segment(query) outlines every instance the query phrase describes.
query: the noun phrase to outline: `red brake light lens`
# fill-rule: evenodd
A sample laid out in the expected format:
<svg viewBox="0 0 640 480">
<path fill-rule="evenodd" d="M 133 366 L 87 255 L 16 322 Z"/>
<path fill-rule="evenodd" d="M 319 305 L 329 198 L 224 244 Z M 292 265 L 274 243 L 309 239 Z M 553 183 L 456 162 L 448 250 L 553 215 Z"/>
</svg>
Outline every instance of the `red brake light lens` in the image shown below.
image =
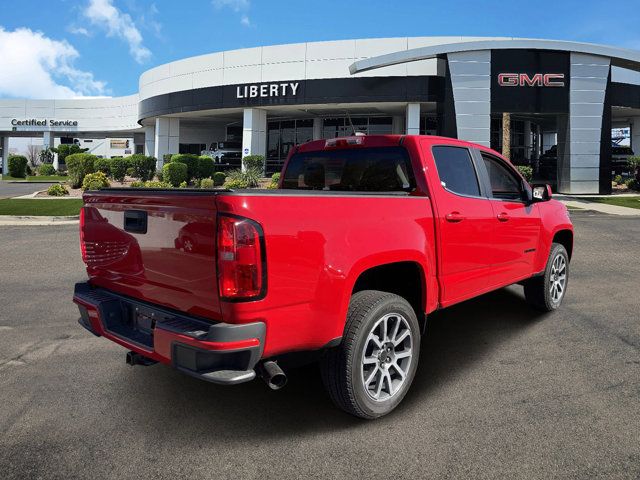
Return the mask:
<svg viewBox="0 0 640 480">
<path fill-rule="evenodd" d="M 262 230 L 256 222 L 245 218 L 220 215 L 218 219 L 218 265 L 219 291 L 221 298 L 234 300 L 255 299 L 263 295 L 265 286 L 265 270 L 262 243 Z"/>
</svg>

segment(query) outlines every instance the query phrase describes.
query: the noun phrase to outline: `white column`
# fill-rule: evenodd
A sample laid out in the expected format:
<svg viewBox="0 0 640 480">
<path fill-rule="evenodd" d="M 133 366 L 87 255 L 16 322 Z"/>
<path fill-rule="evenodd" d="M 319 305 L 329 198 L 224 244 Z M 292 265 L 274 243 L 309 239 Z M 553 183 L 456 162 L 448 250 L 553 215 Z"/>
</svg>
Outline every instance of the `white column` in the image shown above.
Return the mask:
<svg viewBox="0 0 640 480">
<path fill-rule="evenodd" d="M 406 109 L 406 133 L 410 135 L 419 135 L 420 131 L 420 103 L 408 103 Z"/>
<path fill-rule="evenodd" d="M 9 145 L 9 137 L 2 137 L 1 141 L 2 143 L 2 166 L 3 164 L 2 173 L 4 175 L 8 175 L 8 167 Z"/>
<path fill-rule="evenodd" d="M 164 161 L 164 155 L 169 154 L 175 154 L 179 153 L 179 139 L 180 119 L 171 117 L 160 117 L 156 119 L 154 139 L 154 150 L 158 168 L 162 168 Z"/>
<path fill-rule="evenodd" d="M 398 116 L 392 116 L 392 134 L 403 134 L 405 130 L 404 127 L 404 120 L 403 116 L 396 115 Z"/>
<path fill-rule="evenodd" d="M 261 155 L 266 157 L 267 110 L 252 108 L 244 109 L 243 121 L 242 157 L 249 155 Z M 244 169 L 244 165 L 241 167 Z"/>
<path fill-rule="evenodd" d="M 322 137 L 323 119 L 318 117 L 317 117 L 313 119 L 313 140 L 317 140 L 322 139 Z M 640 124 L 639 122 L 639 126 L 640 128 Z"/>
<path fill-rule="evenodd" d="M 144 129 L 144 154 L 147 156 L 155 156 L 155 126 L 145 126 Z"/>
</svg>

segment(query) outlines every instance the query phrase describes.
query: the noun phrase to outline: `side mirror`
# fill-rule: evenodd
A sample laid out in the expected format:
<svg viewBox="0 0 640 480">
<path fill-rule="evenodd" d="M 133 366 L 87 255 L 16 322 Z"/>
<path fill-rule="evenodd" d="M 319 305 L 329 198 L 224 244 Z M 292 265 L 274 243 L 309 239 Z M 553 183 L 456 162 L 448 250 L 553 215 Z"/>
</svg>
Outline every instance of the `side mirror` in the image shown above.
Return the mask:
<svg viewBox="0 0 640 480">
<path fill-rule="evenodd" d="M 552 191 L 550 185 L 546 184 L 536 184 L 532 186 L 532 202 L 542 202 L 549 201 L 552 197 Z"/>
</svg>

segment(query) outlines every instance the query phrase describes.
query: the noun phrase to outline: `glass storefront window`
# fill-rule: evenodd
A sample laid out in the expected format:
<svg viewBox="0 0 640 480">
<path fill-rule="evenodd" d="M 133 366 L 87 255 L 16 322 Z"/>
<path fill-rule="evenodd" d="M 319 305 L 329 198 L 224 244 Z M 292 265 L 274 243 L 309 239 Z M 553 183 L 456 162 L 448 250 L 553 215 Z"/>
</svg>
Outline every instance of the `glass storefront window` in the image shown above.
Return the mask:
<svg viewBox="0 0 640 480">
<path fill-rule="evenodd" d="M 281 120 L 268 122 L 267 130 L 267 173 L 279 172 L 291 148 L 296 145 L 313 140 L 313 119 L 303 119 L 301 120 Z M 353 131 L 369 134 L 392 134 L 392 117 L 351 117 L 351 121 L 347 117 L 323 118 L 322 138 L 334 138 L 340 136 L 348 136 L 353 135 Z"/>
</svg>

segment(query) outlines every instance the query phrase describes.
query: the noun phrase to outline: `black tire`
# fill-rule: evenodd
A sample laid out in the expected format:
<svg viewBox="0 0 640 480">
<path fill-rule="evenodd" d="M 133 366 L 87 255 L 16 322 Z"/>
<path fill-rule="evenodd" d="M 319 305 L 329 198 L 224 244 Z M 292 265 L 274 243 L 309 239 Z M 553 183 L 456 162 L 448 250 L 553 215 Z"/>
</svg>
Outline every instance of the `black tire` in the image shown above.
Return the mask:
<svg viewBox="0 0 640 480">
<path fill-rule="evenodd" d="M 325 352 L 320 363 L 323 382 L 328 393 L 335 405 L 351 415 L 366 419 L 378 418 L 391 412 L 404 398 L 414 378 L 418 362 L 421 336 L 419 324 L 413 309 L 405 299 L 397 295 L 381 291 L 368 290 L 355 293 L 351 299 L 342 341 L 340 345 Z M 364 357 L 373 340 L 368 339 L 376 325 L 387 327 L 387 321 L 394 329 L 396 320 L 402 333 L 395 329 L 389 343 L 372 353 L 368 358 L 377 357 L 381 362 L 371 366 L 364 366 Z M 393 355 L 393 362 L 385 365 L 384 361 L 391 362 L 391 356 L 384 357 L 386 345 L 393 345 L 392 341 L 400 338 L 406 329 L 410 331 L 402 342 L 401 351 L 397 352 L 395 346 L 389 355 Z M 376 380 L 373 391 L 366 389 L 364 384 L 365 368 L 377 369 Z M 410 352 L 410 361 L 400 360 L 400 354 Z M 404 378 L 400 374 L 400 361 L 406 368 Z M 373 399 L 377 389 L 377 395 L 388 395 L 388 398 Z M 394 392 L 390 392 L 395 382 L 399 382 Z M 389 372 L 388 380 L 384 379 L 385 371 Z M 380 391 L 386 386 L 388 393 Z M 383 388 L 377 387 L 379 381 Z M 408 348 L 406 341 L 409 336 Z"/>
<path fill-rule="evenodd" d="M 568 254 L 564 246 L 558 243 L 553 243 L 551 249 L 543 274 L 528 280 L 524 283 L 524 292 L 526 300 L 535 308 L 541 311 L 548 312 L 555 310 L 560 306 L 565 295 L 569 279 L 569 261 Z M 554 271 L 554 263 L 558 257 L 562 257 L 565 268 L 564 273 L 565 277 L 562 292 L 559 298 L 554 298 L 551 288 L 552 276 L 557 274 Z"/>
</svg>

